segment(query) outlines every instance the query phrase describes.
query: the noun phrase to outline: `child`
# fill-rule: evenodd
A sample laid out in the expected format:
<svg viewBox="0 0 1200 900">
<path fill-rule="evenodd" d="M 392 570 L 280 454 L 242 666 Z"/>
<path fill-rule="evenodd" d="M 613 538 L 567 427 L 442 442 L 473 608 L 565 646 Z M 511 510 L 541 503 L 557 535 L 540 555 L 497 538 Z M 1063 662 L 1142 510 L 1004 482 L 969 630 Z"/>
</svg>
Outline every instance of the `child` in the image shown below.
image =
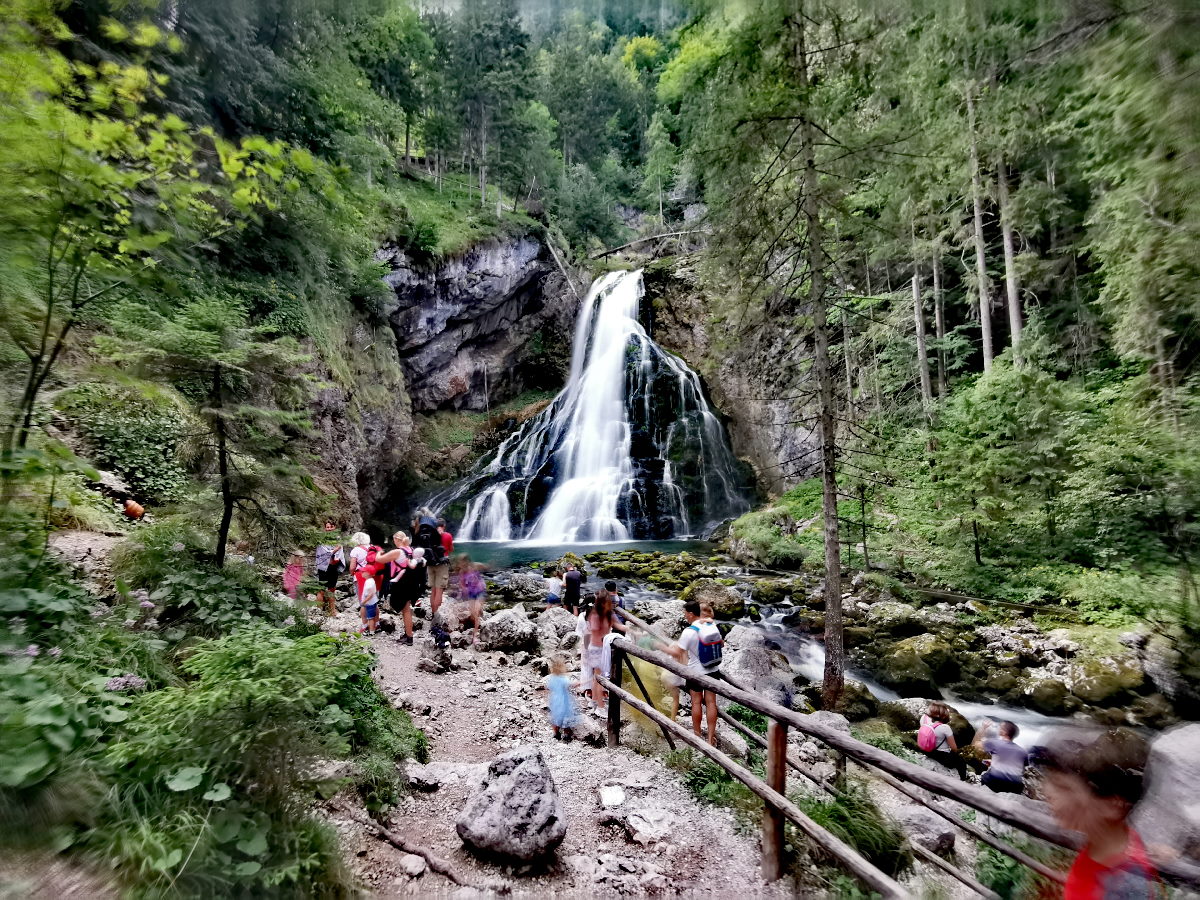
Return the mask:
<svg viewBox="0 0 1200 900">
<path fill-rule="evenodd" d="M 295 599 L 298 586 L 302 580 L 305 562 L 303 553 L 299 550 L 293 550 L 283 575 L 283 583 L 284 591 L 288 597 Z"/>
<path fill-rule="evenodd" d="M 550 568 L 546 570 L 546 575 L 543 580 L 544 586 L 546 593 L 545 602 L 547 606 L 559 604 L 563 593 L 563 583 L 556 569 Z"/>
<path fill-rule="evenodd" d="M 1043 750 L 1039 764 L 1044 774 L 1043 791 L 1055 818 L 1065 828 L 1082 832 L 1086 842 L 1069 870 L 1063 896 L 1065 900 L 1153 900 L 1167 896 L 1137 832 L 1128 825 L 1127 818 L 1142 794 L 1143 773 L 1148 754 L 1146 740 L 1126 729 L 1112 729 L 1088 740 L 1062 739 Z"/>
<path fill-rule="evenodd" d="M 566 660 L 560 655 L 556 654 L 551 658 L 550 673 L 546 680 L 546 685 L 549 695 L 549 713 L 555 739 L 570 742 L 573 738 L 573 729 L 579 719 L 572 693 L 572 680 L 568 677 Z"/>
<path fill-rule="evenodd" d="M 486 586 L 483 576 L 483 564 L 473 564 L 468 561 L 464 564 L 464 568 L 460 580 L 460 587 L 463 598 L 469 603 L 470 617 L 473 623 L 472 643 L 477 645 L 479 629 L 482 617 Z"/>
<path fill-rule="evenodd" d="M 360 629 L 360 634 L 375 635 L 379 621 L 378 590 L 374 577 L 368 577 L 363 580 L 360 602 L 360 610 L 362 625 Z"/>
</svg>

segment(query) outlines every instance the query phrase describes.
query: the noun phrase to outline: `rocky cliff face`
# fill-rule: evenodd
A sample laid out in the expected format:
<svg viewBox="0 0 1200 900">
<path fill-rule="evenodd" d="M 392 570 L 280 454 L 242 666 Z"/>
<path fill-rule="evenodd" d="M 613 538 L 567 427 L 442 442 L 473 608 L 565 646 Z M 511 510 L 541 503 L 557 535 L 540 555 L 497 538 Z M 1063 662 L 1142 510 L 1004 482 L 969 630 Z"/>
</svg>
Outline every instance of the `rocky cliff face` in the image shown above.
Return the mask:
<svg viewBox="0 0 1200 900">
<path fill-rule="evenodd" d="M 394 301 L 387 312 L 414 410 L 459 409 L 483 410 L 491 402 L 507 399 L 526 387 L 532 374 L 526 365 L 530 344 L 536 340 L 560 340 L 569 334 L 577 300 L 558 274 L 544 244 L 534 236 L 493 239 L 472 248 L 459 258 L 424 267 L 396 248 L 383 248 L 376 257 L 392 269 L 385 279 L 393 291 Z"/>
<path fill-rule="evenodd" d="M 546 373 L 531 371 L 537 343 L 568 340 L 577 302 L 540 240 L 527 234 L 484 241 L 455 259 L 422 265 L 394 246 L 381 249 L 376 257 L 392 269 L 385 278 L 393 293 L 385 311 L 387 326 L 374 327 L 358 316 L 348 316 L 332 329 L 333 344 L 314 354 L 313 374 L 322 384 L 312 408 L 315 479 L 322 490 L 339 496 L 338 510 L 352 525 L 368 520 L 395 492 L 415 454 L 413 413 L 449 408 L 479 410 L 515 394 Z"/>
<path fill-rule="evenodd" d="M 646 269 L 645 278 L 649 324 L 656 341 L 682 358 L 703 377 L 717 409 L 728 418 L 727 424 L 734 452 L 754 467 L 761 488 L 775 494 L 817 472 L 819 441 L 812 423 L 803 421 L 812 416 L 813 390 L 806 372 L 813 348 L 800 329 L 781 328 L 777 321 L 768 327 L 742 325 L 739 311 L 705 287 L 691 263 L 677 263 L 669 267 L 653 266 Z"/>
</svg>

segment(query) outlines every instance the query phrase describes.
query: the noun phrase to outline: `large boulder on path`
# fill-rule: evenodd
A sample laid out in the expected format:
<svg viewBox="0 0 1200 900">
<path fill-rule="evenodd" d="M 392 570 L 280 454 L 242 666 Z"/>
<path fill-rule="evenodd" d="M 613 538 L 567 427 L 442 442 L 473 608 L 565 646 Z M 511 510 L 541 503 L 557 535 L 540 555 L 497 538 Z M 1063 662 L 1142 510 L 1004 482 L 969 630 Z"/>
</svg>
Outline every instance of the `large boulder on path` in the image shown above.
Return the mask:
<svg viewBox="0 0 1200 900">
<path fill-rule="evenodd" d="M 417 664 L 418 669 L 435 674 L 439 674 L 449 671 L 452 665 L 452 658 L 449 646 L 439 646 L 431 635 L 420 640 L 420 657 Z"/>
<path fill-rule="evenodd" d="M 517 603 L 524 602 L 543 602 L 546 595 L 543 576 L 536 574 L 519 572 L 511 574 L 507 582 L 503 584 L 496 583 L 494 593 L 511 602 Z"/>
<path fill-rule="evenodd" d="M 471 612 L 469 602 L 446 599 L 440 606 L 438 612 L 432 616 L 432 623 L 451 633 L 462 630 L 471 624 Z"/>
<path fill-rule="evenodd" d="M 762 644 L 746 646 L 739 650 L 725 651 L 719 671 L 728 677 L 731 683 L 746 690 L 763 694 L 768 699 L 790 708 L 793 688 L 793 673 L 786 657 L 779 651 L 770 649 Z"/>
<path fill-rule="evenodd" d="M 736 619 L 745 613 L 745 601 L 741 594 L 732 587 L 709 579 L 701 579 L 692 583 L 679 597 L 684 601 L 695 601 L 699 603 L 708 603 L 712 608 L 716 618 L 725 619 Z"/>
<path fill-rule="evenodd" d="M 552 775 L 540 750 L 532 746 L 521 746 L 499 756 L 491 762 L 480 786 L 470 797 L 456 821 L 456 830 L 465 844 L 477 851 L 528 861 L 541 857 L 559 847 L 566 835 L 567 821 Z"/>
<path fill-rule="evenodd" d="M 538 628 L 527 616 L 523 607 L 517 606 L 497 613 L 484 620 L 480 628 L 480 639 L 490 650 L 531 650 L 536 648 L 538 639 Z"/>
<path fill-rule="evenodd" d="M 575 631 L 576 625 L 576 620 L 569 611 L 560 606 L 551 606 L 539 613 L 535 621 L 538 630 L 540 643 L 545 648 L 552 651 L 558 648 L 562 637 Z"/>
<path fill-rule="evenodd" d="M 950 822 L 933 812 L 923 807 L 915 805 L 905 805 L 895 812 L 894 818 L 912 842 L 917 843 L 936 854 L 945 857 L 953 851 L 955 842 L 955 828 Z"/>
<path fill-rule="evenodd" d="M 1200 861 L 1200 800 L 1196 787 L 1200 780 L 1200 724 L 1193 723 L 1171 729 L 1159 736 L 1152 744 L 1146 770 L 1145 794 L 1133 813 L 1133 822 L 1146 844 L 1167 847 L 1195 861 Z"/>
</svg>

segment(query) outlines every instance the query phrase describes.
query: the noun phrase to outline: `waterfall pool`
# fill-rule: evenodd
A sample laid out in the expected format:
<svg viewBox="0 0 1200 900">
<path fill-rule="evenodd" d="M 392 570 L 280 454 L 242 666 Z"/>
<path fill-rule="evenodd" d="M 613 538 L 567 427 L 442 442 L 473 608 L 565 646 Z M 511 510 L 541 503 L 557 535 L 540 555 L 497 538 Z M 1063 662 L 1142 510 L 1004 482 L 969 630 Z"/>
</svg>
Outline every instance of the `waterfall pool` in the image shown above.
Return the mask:
<svg viewBox="0 0 1200 900">
<path fill-rule="evenodd" d="M 467 553 L 473 561 L 482 563 L 490 570 L 496 571 L 522 568 L 559 559 L 568 552 L 581 556 L 598 551 L 612 551 L 630 549 L 648 553 L 656 551 L 672 554 L 686 552 L 698 556 L 710 556 L 714 551 L 715 545 L 711 542 L 684 540 L 662 541 L 595 542 L 551 543 L 524 541 L 456 541 L 455 552 Z M 592 575 L 589 583 L 601 580 Z"/>
</svg>

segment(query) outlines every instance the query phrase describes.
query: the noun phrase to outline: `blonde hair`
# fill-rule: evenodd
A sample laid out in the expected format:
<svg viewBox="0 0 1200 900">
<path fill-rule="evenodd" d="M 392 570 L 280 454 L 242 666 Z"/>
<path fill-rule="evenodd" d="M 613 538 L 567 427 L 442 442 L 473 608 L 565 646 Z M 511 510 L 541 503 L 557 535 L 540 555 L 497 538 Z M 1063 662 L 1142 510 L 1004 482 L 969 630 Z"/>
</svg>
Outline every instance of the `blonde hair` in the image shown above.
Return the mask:
<svg viewBox="0 0 1200 900">
<path fill-rule="evenodd" d="M 355 532 L 351 538 L 351 542 L 356 546 L 367 546 L 370 544 L 371 540 L 369 535 L 363 532 Z"/>
<path fill-rule="evenodd" d="M 714 617 L 714 610 L 711 604 L 707 602 L 701 602 L 700 607 L 701 613 L 705 616 L 710 618 Z"/>
<path fill-rule="evenodd" d="M 567 662 L 561 655 L 556 654 L 550 658 L 550 673 L 557 675 L 565 675 L 567 671 Z"/>
<path fill-rule="evenodd" d="M 403 541 L 409 540 L 407 533 L 401 530 L 394 533 L 393 538 L 393 543 L 399 545 Z"/>
</svg>

